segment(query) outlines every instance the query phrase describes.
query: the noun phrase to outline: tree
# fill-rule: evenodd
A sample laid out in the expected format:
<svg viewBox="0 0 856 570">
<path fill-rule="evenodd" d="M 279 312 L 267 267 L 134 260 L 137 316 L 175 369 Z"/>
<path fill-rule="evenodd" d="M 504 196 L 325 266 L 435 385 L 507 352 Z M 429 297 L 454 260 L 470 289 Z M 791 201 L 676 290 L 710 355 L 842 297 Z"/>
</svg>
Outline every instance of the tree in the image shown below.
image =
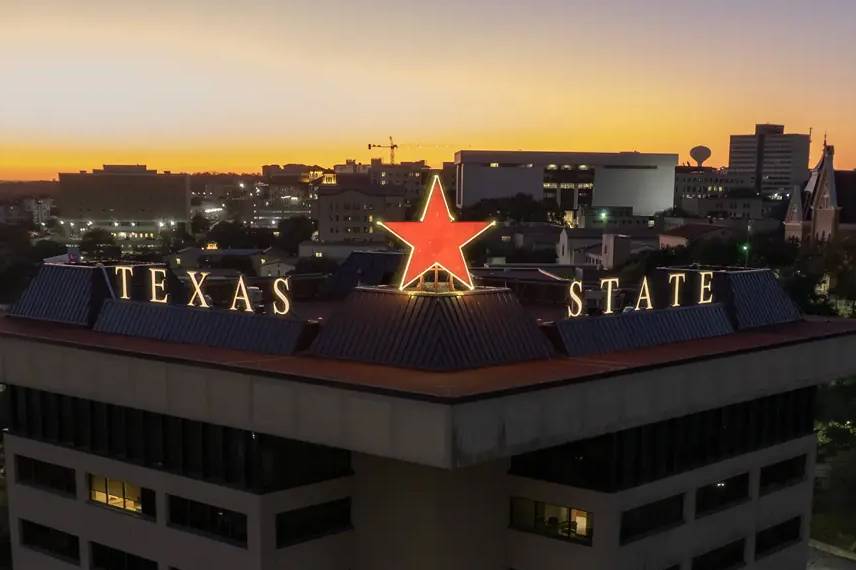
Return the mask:
<svg viewBox="0 0 856 570">
<path fill-rule="evenodd" d="M 462 220 L 483 220 L 487 219 L 506 220 L 521 222 L 547 222 L 550 216 L 549 211 L 545 204 L 537 201 L 530 195 L 520 193 L 512 197 L 495 198 L 482 200 L 471 206 L 464 208 L 462 214 Z"/>
<path fill-rule="evenodd" d="M 89 257 L 104 258 L 110 257 L 111 258 L 119 257 L 120 251 L 111 232 L 101 228 L 94 228 L 86 231 L 82 236 L 79 246 L 82 254 Z"/>
<path fill-rule="evenodd" d="M 197 214 L 192 217 L 191 223 L 191 233 L 194 235 L 198 235 L 207 233 L 210 229 L 210 221 L 201 214 Z"/>
<path fill-rule="evenodd" d="M 297 216 L 284 219 L 278 224 L 278 230 L 280 234 L 277 243 L 278 247 L 287 252 L 294 255 L 298 253 L 300 243 L 310 239 L 315 230 L 315 225 L 312 220 L 304 216 Z"/>
<path fill-rule="evenodd" d="M 233 222 L 221 221 L 213 226 L 206 234 L 206 241 L 211 242 L 216 242 L 220 248 L 252 248 L 255 243 L 243 224 Z"/>
</svg>

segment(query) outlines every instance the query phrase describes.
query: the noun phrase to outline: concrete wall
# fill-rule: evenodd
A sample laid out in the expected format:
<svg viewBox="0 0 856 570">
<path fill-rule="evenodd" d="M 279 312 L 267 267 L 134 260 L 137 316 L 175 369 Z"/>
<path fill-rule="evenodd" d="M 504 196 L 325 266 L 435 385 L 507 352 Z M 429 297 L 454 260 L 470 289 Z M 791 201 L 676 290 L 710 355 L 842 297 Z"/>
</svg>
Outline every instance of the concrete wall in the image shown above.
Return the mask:
<svg viewBox="0 0 856 570">
<path fill-rule="evenodd" d="M 158 562 L 161 570 L 173 567 L 183 570 L 212 570 L 305 568 L 304 562 L 312 559 L 312 569 L 341 570 L 347 567 L 352 555 L 352 532 L 342 533 L 283 549 L 275 549 L 275 516 L 278 512 L 348 496 L 353 488 L 351 478 L 344 478 L 267 495 L 258 495 L 150 469 L 45 443 L 6 434 L 4 440 L 7 460 L 10 521 L 12 530 L 13 559 L 16 569 L 50 568 L 56 559 L 20 545 L 18 521 L 22 518 L 76 535 L 80 538 L 81 567 L 90 568 L 89 541 L 96 542 Z M 248 545 L 244 548 L 168 525 L 167 493 L 247 514 Z M 88 473 L 100 474 L 131 482 L 156 491 L 156 520 L 152 521 L 99 504 L 89 502 Z M 72 498 L 17 483 L 13 457 L 19 454 L 76 469 L 77 497 Z M 67 563 L 57 561 L 64 569 L 71 566 Z"/>
<path fill-rule="evenodd" d="M 854 373 L 854 363 L 839 356 L 856 352 L 856 336 L 844 336 L 796 345 L 683 363 L 533 391 L 452 405 L 363 392 L 169 362 L 7 338 L 0 339 L 0 382 L 32 387 L 207 422 L 338 447 L 372 455 L 444 468 L 469 466 L 563 443 L 825 382 Z"/>
<path fill-rule="evenodd" d="M 583 164 L 595 170 L 593 201 L 593 207 L 633 206 L 636 215 L 649 215 L 672 207 L 674 203 L 675 170 L 677 155 L 667 154 L 559 152 L 459 151 L 456 155 L 458 191 L 456 200 L 458 207 L 466 207 L 484 199 L 512 196 L 519 193 L 527 194 L 539 201 L 543 199 L 544 170 L 548 165 Z M 490 163 L 498 163 L 499 167 L 491 167 Z M 656 168 L 638 168 L 641 166 L 653 166 Z"/>
</svg>

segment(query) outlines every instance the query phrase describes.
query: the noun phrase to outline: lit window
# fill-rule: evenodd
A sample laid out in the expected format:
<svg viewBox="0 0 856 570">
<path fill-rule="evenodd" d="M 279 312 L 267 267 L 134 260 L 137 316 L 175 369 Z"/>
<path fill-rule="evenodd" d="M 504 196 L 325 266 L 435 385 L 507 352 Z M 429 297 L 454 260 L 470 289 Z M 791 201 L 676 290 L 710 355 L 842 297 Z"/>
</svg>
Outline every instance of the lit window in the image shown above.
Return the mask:
<svg viewBox="0 0 856 570">
<path fill-rule="evenodd" d="M 490 167 L 493 168 L 497 168 L 499 167 L 499 163 L 497 162 L 492 162 L 491 164 L 490 162 Z"/>
<path fill-rule="evenodd" d="M 315 257 L 318 258 L 322 258 L 324 255 L 324 253 L 320 251 L 316 251 L 315 253 Z"/>
<path fill-rule="evenodd" d="M 511 499 L 511 526 L 517 529 L 568 540 L 577 541 L 590 545 L 592 541 L 593 530 L 592 523 L 592 512 L 516 497 Z"/>
<path fill-rule="evenodd" d="M 90 474 L 89 478 L 90 492 L 90 501 L 103 504 L 114 508 L 154 517 L 155 513 L 154 492 L 128 482 Z"/>
</svg>

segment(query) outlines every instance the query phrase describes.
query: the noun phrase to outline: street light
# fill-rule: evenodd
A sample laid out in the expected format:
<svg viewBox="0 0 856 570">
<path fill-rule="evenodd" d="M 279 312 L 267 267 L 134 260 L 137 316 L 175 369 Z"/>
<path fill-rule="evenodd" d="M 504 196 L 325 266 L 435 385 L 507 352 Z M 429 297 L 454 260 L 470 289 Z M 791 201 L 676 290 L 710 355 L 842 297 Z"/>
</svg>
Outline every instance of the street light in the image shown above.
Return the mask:
<svg viewBox="0 0 856 570">
<path fill-rule="evenodd" d="M 748 262 L 750 250 L 750 245 L 747 243 L 745 243 L 741 245 L 741 249 L 744 254 L 744 267 L 748 267 Z"/>
</svg>

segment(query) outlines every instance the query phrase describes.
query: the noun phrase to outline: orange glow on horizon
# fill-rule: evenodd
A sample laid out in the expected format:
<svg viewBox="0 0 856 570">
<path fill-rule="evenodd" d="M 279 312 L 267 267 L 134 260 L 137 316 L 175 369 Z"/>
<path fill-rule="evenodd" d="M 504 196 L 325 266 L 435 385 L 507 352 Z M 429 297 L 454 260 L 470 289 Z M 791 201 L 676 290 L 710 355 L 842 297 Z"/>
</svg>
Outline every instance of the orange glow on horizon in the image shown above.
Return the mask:
<svg viewBox="0 0 856 570">
<path fill-rule="evenodd" d="M 161 171 L 258 173 L 263 164 L 303 163 L 330 166 L 350 158 L 365 162 L 388 154 L 366 150 L 366 144 L 395 136 L 398 161 L 425 159 L 436 168 L 463 149 L 669 152 L 688 162 L 688 149 L 701 144 L 712 148 L 711 166 L 727 164 L 729 135 L 753 133 L 755 123 L 784 123 L 787 132 L 814 132 L 810 167 L 818 160 L 824 131 L 836 148 L 836 168 L 856 168 L 856 125 L 851 112 L 856 83 L 853 37 L 856 3 L 841 3 L 822 9 L 812 2 L 792 3 L 783 11 L 779 0 L 756 0 L 744 9 L 743 3 L 688 0 L 583 2 L 576 0 L 545 0 L 497 5 L 487 0 L 460 3 L 377 0 L 371 7 L 339 0 L 262 1 L 211 4 L 200 0 L 155 0 L 145 3 L 41 1 L 4 5 L 0 33 L 0 180 L 55 179 L 58 172 L 90 170 L 106 163 L 142 163 Z"/>
</svg>

